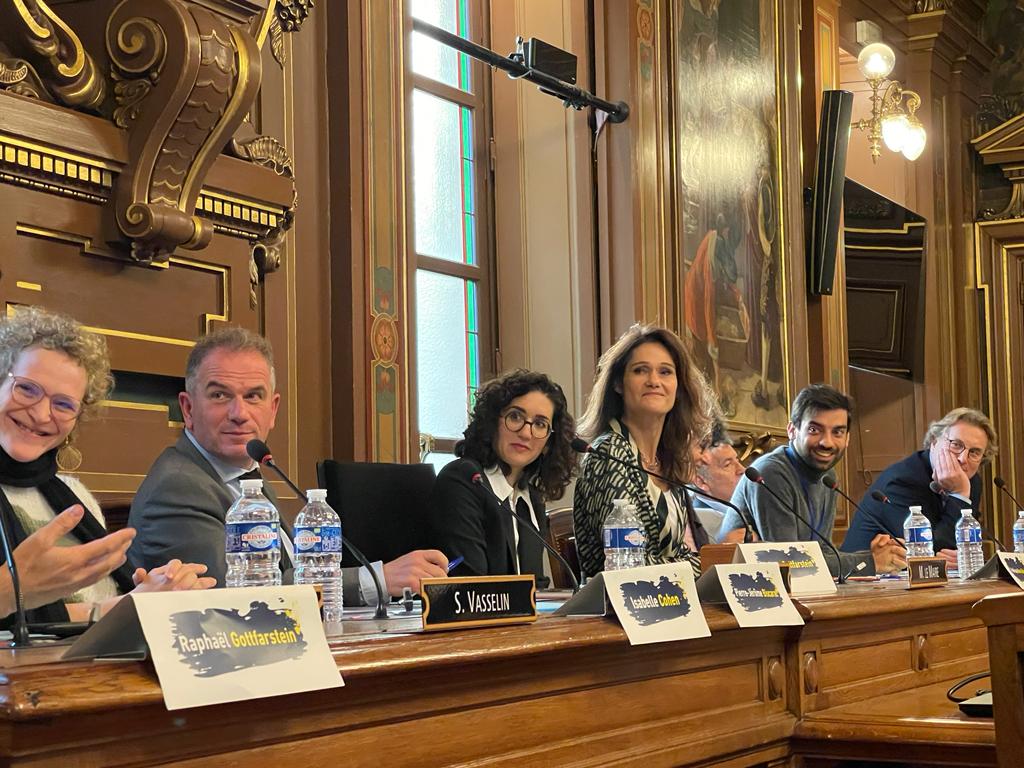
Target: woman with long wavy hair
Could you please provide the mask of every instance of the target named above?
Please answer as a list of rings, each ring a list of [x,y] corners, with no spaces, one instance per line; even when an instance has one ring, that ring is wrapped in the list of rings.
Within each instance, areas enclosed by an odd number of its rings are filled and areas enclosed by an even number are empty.
[[[575,456],[571,444],[576,429],[561,387],[543,373],[515,369],[488,382],[477,390],[470,422],[455,450],[458,459],[445,466],[439,474],[429,501],[429,516],[434,545],[451,560],[460,556],[465,559],[452,573],[471,575],[535,574],[539,587],[548,585],[543,566],[543,545],[523,527],[528,526],[545,536],[548,529],[545,502],[560,498],[575,471]]]
[[[700,571],[699,548],[709,540],[685,492],[654,476],[658,474],[676,483],[689,482],[693,471],[693,450],[708,433],[718,410],[715,399],[685,344],[672,331],[658,326],[634,324],[602,355],[586,410],[580,422],[580,432],[598,451],[585,455],[574,492],[574,524],[581,570],[590,577],[604,569],[602,527],[615,499],[627,499],[635,505],[645,540],[645,559],[648,564],[678,561],[689,562],[698,576]]]

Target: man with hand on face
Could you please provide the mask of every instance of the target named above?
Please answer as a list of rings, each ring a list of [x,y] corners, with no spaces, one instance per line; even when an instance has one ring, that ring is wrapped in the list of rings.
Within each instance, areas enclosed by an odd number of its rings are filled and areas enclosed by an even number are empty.
[[[854,517],[841,549],[854,551],[879,533],[903,534],[903,525],[911,505],[919,506],[932,525],[934,551],[956,567],[955,527],[963,509],[970,508],[978,518],[982,483],[977,471],[996,453],[996,433],[988,417],[980,411],[962,407],[953,410],[931,424],[923,440],[923,449],[890,466],[877,478],[860,503],[861,510]],[[873,491],[879,491],[892,502],[887,504],[872,497]]]
[[[175,558],[208,565],[208,573],[223,587],[225,576],[225,512],[241,494],[240,479],[258,476],[258,467],[245,450],[250,439],[265,440],[274,426],[281,395],[276,392],[272,351],[268,340],[242,328],[227,327],[200,338],[190,354],[186,366],[186,391],[179,394],[186,432],[159,456],[133,499],[128,525],[138,530],[127,556],[133,564],[148,567]],[[447,559],[437,550],[416,550],[385,564],[373,564],[390,595],[401,596],[405,586],[418,591],[421,578],[447,576]],[[370,574],[364,569],[344,569],[344,601],[348,605],[376,602],[376,591]],[[291,568],[286,545],[282,549],[281,570]],[[274,491],[266,484],[263,493],[276,505]]]
[[[758,458],[753,465],[761,474],[765,483],[787,503],[781,504],[763,486],[744,477],[737,486],[732,502],[754,519],[758,534],[764,542],[817,541],[819,536],[794,514],[793,508],[824,537],[831,537],[836,512],[837,494],[821,482],[826,475],[836,477],[833,468],[842,458],[848,446],[853,407],[852,399],[828,385],[816,384],[801,389],[793,403],[787,431],[790,443]],[[826,544],[821,547],[834,577],[840,573],[864,575],[900,570],[906,565],[902,547],[887,534],[877,534],[862,551],[840,553],[841,562],[837,564],[834,554]],[[731,510],[723,522],[722,531],[729,531],[742,525],[738,515]]]

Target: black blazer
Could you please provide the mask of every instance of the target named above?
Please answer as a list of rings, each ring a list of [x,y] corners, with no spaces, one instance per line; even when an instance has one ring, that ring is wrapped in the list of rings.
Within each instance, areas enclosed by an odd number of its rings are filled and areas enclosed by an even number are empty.
[[[861,510],[856,512],[841,548],[845,551],[869,550],[872,538],[881,532],[902,537],[904,521],[909,513],[907,507],[913,505],[922,507],[922,512],[930,521],[933,531],[933,545],[935,550],[956,548],[955,527],[963,509],[970,506],[978,518],[981,498],[981,478],[977,474],[971,478],[970,505],[953,496],[936,494],[928,488],[933,479],[928,450],[921,450],[890,466],[877,478],[859,504]],[[873,490],[879,490],[891,499],[892,505],[874,500],[871,496]]]
[[[432,544],[451,560],[461,555],[465,560],[452,571],[453,575],[502,575],[515,574],[517,557],[512,518],[507,509],[500,508],[497,499],[485,489],[472,483],[471,478],[478,471],[475,463],[459,458],[445,466],[438,475],[428,503],[428,523]],[[539,491],[530,486],[529,495],[541,536],[547,538],[548,526],[545,503]],[[535,574],[538,588],[547,587],[548,580],[544,573],[542,552],[536,562],[521,562],[521,572]],[[483,474],[483,485],[490,489],[487,477]]]

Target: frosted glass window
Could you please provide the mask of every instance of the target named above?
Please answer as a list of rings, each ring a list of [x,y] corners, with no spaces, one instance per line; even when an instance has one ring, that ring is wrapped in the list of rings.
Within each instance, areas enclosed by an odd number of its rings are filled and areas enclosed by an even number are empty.
[[[470,90],[469,56],[414,31],[412,35],[411,62],[413,72],[462,90]],[[411,0],[411,16],[463,37],[469,37],[468,0]]]
[[[416,287],[417,367],[419,416],[419,430],[439,438],[459,438],[466,427],[471,395],[479,385],[480,370],[479,359],[477,289],[476,282],[421,269],[417,271]]]
[[[416,88],[413,92],[412,107],[413,147],[412,151],[415,245],[417,254],[449,261],[476,264],[475,241],[475,202],[472,110]]]

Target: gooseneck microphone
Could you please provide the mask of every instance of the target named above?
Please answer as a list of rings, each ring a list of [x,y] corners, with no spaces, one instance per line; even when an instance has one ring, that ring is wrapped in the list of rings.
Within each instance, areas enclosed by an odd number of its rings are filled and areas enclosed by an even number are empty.
[[[895,507],[899,506],[890,500],[889,497],[879,490],[875,489],[870,492],[871,498],[880,503]],[[905,545],[896,533],[892,532],[878,517],[872,517],[873,521],[889,535],[901,543],[906,550]]]
[[[994,485],[1008,496],[1014,503],[1015,507],[1019,510],[1024,509],[1024,508],[1011,492],[1010,492],[1004,479],[997,475],[993,480]]]
[[[592,446],[580,437],[575,437],[571,442],[571,446],[576,452],[596,455],[632,469],[638,469],[647,475],[661,480],[674,487],[680,488],[728,507],[736,512],[744,526],[744,543],[749,543],[753,541],[753,525],[741,509],[730,501],[713,495],[694,485],[676,481],[660,474],[648,470],[639,463],[628,462]]]
[[[29,629],[25,613],[23,598],[18,571],[10,544],[11,540],[4,517],[0,513],[0,540],[8,569],[10,573],[15,604],[15,622],[12,629],[11,647],[22,647],[30,645]]]
[[[573,582],[573,593],[579,592],[580,586],[579,580],[570,565],[558,551],[547,542],[537,529],[527,521],[522,519],[511,508],[511,503],[508,507],[504,506],[503,500],[499,498],[484,480],[482,468],[474,461],[470,459],[465,459],[473,471],[469,481],[497,501],[498,508],[511,514],[514,521],[522,522],[524,524],[517,527],[520,531],[527,530],[543,545],[545,549],[557,559],[569,575]]]
[[[247,442],[246,449],[248,456],[258,463],[270,467],[302,500],[307,501],[306,495],[298,487],[274,462],[269,448],[263,440],[254,439]],[[388,596],[384,589],[375,570],[360,550],[356,547],[343,535],[342,540],[343,545],[361,565],[367,569],[374,583],[377,593],[377,607],[374,615],[375,619],[388,619],[386,604]]]
[[[751,466],[746,469],[744,474],[747,479],[761,486],[774,498],[781,504],[792,512],[797,519],[805,523],[812,532],[828,546],[837,557],[838,583],[845,584],[849,574],[844,574],[843,570],[842,559],[838,550],[831,541],[822,534],[802,515],[796,509],[794,505],[786,501],[768,485],[756,467]]]
[[[868,515],[855,501],[840,488],[834,478],[829,475],[822,477],[822,482],[826,487],[842,496],[858,512],[873,522],[906,551],[906,547],[899,537],[894,534],[876,517],[872,515]]]

